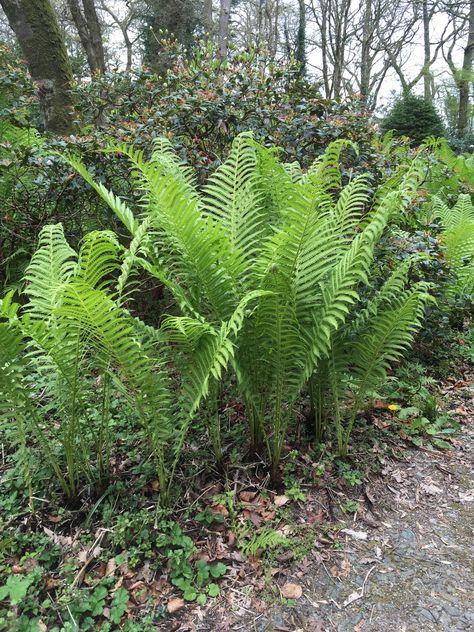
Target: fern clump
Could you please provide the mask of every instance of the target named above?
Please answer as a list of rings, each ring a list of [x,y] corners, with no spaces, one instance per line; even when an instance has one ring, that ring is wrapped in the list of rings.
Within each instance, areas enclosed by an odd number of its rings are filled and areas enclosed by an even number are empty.
[[[472,295],[474,291],[474,209],[470,195],[462,194],[458,198],[454,206],[450,207],[437,196],[433,196],[433,210],[435,217],[439,218],[443,229],[440,237],[444,250],[447,264],[454,278],[454,282],[449,284],[446,290],[446,296],[451,301],[461,295]]]
[[[96,484],[110,478],[110,452],[113,445],[111,399],[118,392],[142,424],[156,462],[162,500],[167,502],[172,477],[189,424],[209,389],[209,381],[218,379],[233,353],[232,339],[241,326],[246,301],[241,302],[229,321],[216,330],[209,324],[180,317],[166,319],[162,335],[153,331],[150,343],[150,329],[131,316],[121,303],[123,298],[117,288],[122,289],[128,266],[129,250],[125,255],[114,234],[107,231],[95,232],[86,235],[78,254],[67,244],[61,224],[45,226],[41,233],[38,247],[25,274],[25,306],[14,303],[12,291],[0,304],[0,421],[7,438],[18,445],[19,463],[27,481],[31,481],[30,441],[36,446],[55,474],[64,494],[71,499],[76,498],[83,484]],[[175,385],[170,374],[170,363],[178,352],[173,348],[185,341],[190,370],[182,363],[180,410],[176,407]]]
[[[329,362],[334,347],[358,303],[360,290],[369,284],[375,249],[388,222],[406,208],[416,191],[424,169],[417,160],[372,197],[365,174],[343,185],[339,161],[341,150],[358,150],[351,142],[336,140],[305,174],[297,164],[281,164],[275,151],[257,144],[247,132],[236,137],[229,156],[199,191],[192,174],[173,152],[167,140],[156,141],[150,160],[141,152],[125,146],[114,146],[110,150],[126,155],[131,165],[131,174],[142,201],[135,210],[94,181],[83,164],[74,156],[65,156],[113,210],[129,231],[132,240],[124,256],[120,286],[125,286],[135,270],[143,269],[166,285],[178,303],[183,316],[166,322],[174,327],[173,343],[186,353],[197,349],[200,332],[212,328],[215,343],[220,334],[230,341],[225,359],[230,361],[247,412],[252,449],[267,448],[274,478],[278,476],[279,462],[296,400],[304,385]],[[360,389],[365,392],[368,381],[382,376],[388,364],[397,359],[419,325],[424,288],[413,288],[391,307],[372,314],[361,333],[376,351],[389,331],[392,346],[384,346],[374,366],[361,346],[353,345],[351,364],[357,367]]]

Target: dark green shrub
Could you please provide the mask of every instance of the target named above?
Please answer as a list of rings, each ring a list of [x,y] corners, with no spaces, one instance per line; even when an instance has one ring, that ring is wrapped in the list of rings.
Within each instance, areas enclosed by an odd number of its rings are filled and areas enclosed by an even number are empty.
[[[363,161],[373,161],[371,141],[376,129],[368,115],[360,112],[356,99],[340,103],[322,99],[318,85],[301,79],[297,64],[285,64],[268,59],[254,52],[237,51],[225,62],[220,61],[211,48],[197,48],[190,60],[177,46],[171,53],[174,63],[163,79],[145,68],[136,73],[117,73],[95,78],[92,83],[76,85],[78,113],[85,125],[93,125],[103,120],[104,130],[113,129],[113,135],[137,147],[149,148],[151,139],[157,136],[168,136],[180,153],[197,171],[201,181],[227,157],[233,138],[244,130],[252,131],[256,140],[266,145],[283,147],[282,156],[285,161],[297,160],[307,168],[332,140],[343,138],[358,142]],[[351,169],[354,164],[350,161],[343,166]],[[370,171],[364,164],[358,171]]]
[[[396,101],[388,115],[384,120],[382,126],[384,131],[393,130],[396,136],[406,136],[410,138],[413,146],[418,146],[423,140],[429,136],[444,136],[444,128],[440,117],[432,103],[419,96],[411,94],[406,94]]]

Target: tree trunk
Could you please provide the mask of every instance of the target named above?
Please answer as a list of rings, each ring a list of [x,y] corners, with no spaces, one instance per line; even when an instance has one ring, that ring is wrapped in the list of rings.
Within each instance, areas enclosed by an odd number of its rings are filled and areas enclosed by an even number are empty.
[[[306,11],[305,0],[299,0],[299,9],[297,38],[296,49],[296,59],[300,65],[300,76],[304,76],[306,69]]]
[[[430,69],[431,61],[430,27],[431,18],[428,7],[428,0],[423,0],[423,27],[424,49],[423,83],[424,85],[424,99],[432,103],[433,94],[432,96],[432,78]]]
[[[126,49],[126,72],[130,72],[132,68],[132,43],[129,37],[128,32],[126,27],[121,29]]]
[[[265,0],[258,0],[257,17],[257,25],[255,42],[257,50],[260,50],[261,45],[264,38],[263,17],[264,19],[264,8]]]
[[[205,30],[207,39],[212,39],[214,31],[213,12],[213,0],[204,0],[203,15],[203,23]]]
[[[334,31],[332,47],[333,51],[333,68],[332,91],[335,99],[340,98],[342,93],[346,54],[347,42],[347,33],[351,0],[343,0],[340,5],[340,10],[334,14]]]
[[[67,0],[67,3],[78,32],[81,43],[86,55],[89,67],[92,74],[105,72],[105,60],[101,29],[94,3],[94,0],[82,0],[82,11],[78,0]]]
[[[279,39],[279,25],[280,9],[279,0],[276,0],[275,7],[274,23],[273,34],[273,45],[271,49],[271,54],[273,58],[277,55]]]
[[[472,69],[474,58],[474,0],[470,0],[470,6],[468,24],[468,36],[466,46],[464,50],[463,64],[460,76],[458,81],[459,95],[459,106],[458,113],[457,134],[460,139],[467,134],[469,130],[469,105],[470,90],[472,83]]]
[[[61,36],[55,13],[49,0],[0,0],[1,5],[8,19],[10,26],[15,33],[28,66],[29,71],[38,91],[42,116],[46,130],[60,134],[70,134],[73,128],[72,117],[72,97],[69,91],[69,84],[72,79],[72,73],[64,42]]]
[[[219,56],[221,59],[225,59],[227,55],[229,32],[230,10],[231,4],[231,0],[221,0],[220,5],[219,27],[218,40],[218,46]]]
[[[320,2],[321,17],[320,28],[321,44],[322,66],[322,72],[326,98],[329,99],[333,96],[333,81],[330,82],[330,78],[328,58],[328,53],[329,49],[328,44],[328,36],[327,31],[328,27],[327,6],[326,2]]]
[[[370,86],[370,80],[372,72],[372,62],[370,53],[371,39],[372,41],[373,26],[372,22],[373,18],[372,13],[372,0],[368,0],[365,4],[365,11],[363,21],[362,33],[361,52],[360,85],[360,91],[362,104],[366,106],[368,101]]]

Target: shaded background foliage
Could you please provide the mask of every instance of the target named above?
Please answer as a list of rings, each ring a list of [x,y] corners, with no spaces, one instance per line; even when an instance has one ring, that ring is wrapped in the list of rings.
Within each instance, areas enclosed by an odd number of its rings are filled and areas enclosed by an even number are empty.
[[[225,63],[217,59],[212,48],[204,46],[187,59],[182,47],[170,43],[168,52],[174,63],[162,78],[148,69],[131,73],[105,73],[87,83],[77,82],[72,88],[75,96],[77,133],[70,137],[44,139],[41,147],[3,143],[4,151],[13,152],[16,159],[2,163],[2,178],[15,164],[15,185],[2,193],[3,225],[0,236],[3,283],[14,285],[19,279],[41,227],[47,223],[62,221],[67,228],[68,236],[74,243],[88,230],[113,226],[113,219],[89,187],[58,160],[44,157],[57,149],[71,149],[81,154],[93,172],[100,173],[100,179],[127,199],[134,197],[127,184],[127,168],[112,156],[100,152],[111,140],[127,142],[148,151],[152,139],[158,136],[168,137],[184,159],[196,169],[200,182],[226,158],[233,138],[243,130],[251,130],[259,141],[284,147],[283,160],[298,160],[306,167],[323,151],[329,142],[338,138],[357,140],[360,150],[359,156],[349,152],[346,157],[347,174],[368,171],[373,175],[374,187],[386,171],[385,159],[371,145],[376,129],[369,116],[358,109],[358,101],[339,102],[322,99],[316,86],[301,78],[296,64],[280,64],[250,52],[236,53]],[[34,128],[39,124],[37,103],[24,66],[14,54],[5,50],[8,59],[2,78],[4,106],[1,111],[1,120],[19,127]],[[8,265],[14,257],[16,266]],[[9,85],[16,85],[12,94]]]

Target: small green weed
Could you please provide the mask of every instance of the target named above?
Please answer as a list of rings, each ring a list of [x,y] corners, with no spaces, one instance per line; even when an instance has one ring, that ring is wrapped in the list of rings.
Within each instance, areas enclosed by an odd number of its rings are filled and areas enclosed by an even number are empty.
[[[222,562],[216,562],[211,564],[204,560],[193,562],[192,558],[196,551],[193,540],[183,532],[181,528],[176,522],[163,521],[158,525],[161,532],[156,541],[157,546],[166,560],[170,560],[171,570],[170,574],[171,582],[183,592],[183,598],[187,601],[195,601],[203,606],[207,601],[208,597],[216,597],[219,593],[219,587],[213,580],[225,575],[227,568]]]
[[[358,512],[360,505],[357,501],[349,500],[345,501],[341,506],[342,511],[349,514],[353,514],[357,512]]]
[[[417,446],[425,445],[443,449],[449,449],[453,446],[446,439],[456,435],[459,430],[459,423],[449,415],[438,415],[433,421],[423,415],[420,409],[414,406],[399,409],[398,415],[398,419],[402,422],[401,437],[410,441]]]
[[[360,485],[364,482],[364,474],[359,469],[353,468],[348,464],[342,461],[336,460],[335,463],[337,463],[339,470],[339,474],[350,486],[354,487]]]

